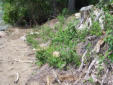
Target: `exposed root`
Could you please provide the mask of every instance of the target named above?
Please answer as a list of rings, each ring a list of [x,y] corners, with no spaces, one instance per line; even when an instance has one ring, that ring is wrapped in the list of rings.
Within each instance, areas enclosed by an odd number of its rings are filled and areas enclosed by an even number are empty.
[[[84,78],[84,79],[88,79],[89,74],[91,71],[92,66],[93,67],[97,60],[97,58],[95,58],[91,63],[88,69]]]
[[[82,62],[80,66],[78,71],[80,72],[82,70],[84,63],[85,58],[87,53],[87,50],[86,50],[82,57]]]
[[[49,76],[47,76],[47,85],[51,85]]]

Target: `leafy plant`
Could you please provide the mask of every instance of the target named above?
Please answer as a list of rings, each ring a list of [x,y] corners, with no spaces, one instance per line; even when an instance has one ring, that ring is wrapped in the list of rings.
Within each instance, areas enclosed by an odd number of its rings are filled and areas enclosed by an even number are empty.
[[[38,43],[36,47],[40,48],[38,49],[41,49],[36,52],[36,56],[38,60],[39,61],[37,61],[39,65],[43,65],[43,64],[47,63],[52,66],[58,68],[67,68],[70,64],[75,66],[79,66],[80,64],[80,59],[81,57],[77,55],[75,48],[77,44],[77,43],[85,41],[85,37],[87,37],[89,35],[95,35],[100,36],[101,34],[101,29],[98,23],[97,22],[93,23],[92,29],[78,30],[75,28],[75,26],[78,22],[76,19],[74,23],[73,21],[66,25],[64,29],[65,20],[64,22],[64,16],[58,16],[60,22],[56,27],[52,29],[46,26],[47,27],[41,27],[40,30],[40,34],[36,36],[43,39],[43,42],[48,42],[46,41],[51,40],[51,43],[47,48],[43,49],[38,46],[39,45]],[[32,42],[29,40],[30,38],[29,39],[30,35],[28,38],[28,41],[35,46],[36,44],[34,41]],[[53,54],[54,52],[58,52],[59,56],[55,57]],[[31,39],[36,39],[35,35],[31,35]],[[40,42],[39,40],[38,42]],[[54,32],[55,31],[57,32]]]
[[[106,12],[106,16],[105,14],[106,17],[105,21],[106,25],[105,24],[106,32],[106,37],[105,41],[108,43],[109,47],[108,52],[111,54],[107,56],[109,57],[108,58],[112,61],[113,61],[113,19],[112,15],[109,14],[109,12]]]
[[[108,57],[113,63],[113,30],[109,30],[111,31],[108,31],[108,35],[106,41],[108,43],[109,47],[108,51],[110,52],[110,56],[109,54]]]
[[[100,26],[99,22],[93,22],[90,32],[90,35],[94,35],[98,36],[102,35],[102,30]]]

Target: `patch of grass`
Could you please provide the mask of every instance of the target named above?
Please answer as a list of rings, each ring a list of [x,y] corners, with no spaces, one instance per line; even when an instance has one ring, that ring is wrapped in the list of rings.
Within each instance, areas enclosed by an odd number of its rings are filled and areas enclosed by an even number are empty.
[[[35,34],[28,34],[27,37],[27,42],[32,45],[33,48],[37,48],[37,44],[38,44],[37,40],[34,39],[38,36]]]

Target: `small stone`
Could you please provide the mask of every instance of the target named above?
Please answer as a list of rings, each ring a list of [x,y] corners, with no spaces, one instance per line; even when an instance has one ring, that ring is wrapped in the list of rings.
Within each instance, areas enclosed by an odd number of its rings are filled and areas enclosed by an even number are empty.
[[[26,41],[26,35],[23,36],[19,38],[22,39],[20,40]]]

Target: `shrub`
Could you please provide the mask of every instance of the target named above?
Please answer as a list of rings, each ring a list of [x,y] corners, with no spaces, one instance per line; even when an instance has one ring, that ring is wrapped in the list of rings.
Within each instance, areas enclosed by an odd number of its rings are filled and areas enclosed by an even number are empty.
[[[52,66],[58,68],[66,68],[70,65],[72,65],[76,66],[76,67],[80,65],[80,59],[81,57],[76,53],[76,49],[75,48],[78,43],[81,42],[85,41],[85,38],[89,35],[93,35],[100,36],[102,33],[101,29],[98,22],[93,23],[92,28],[90,30],[86,28],[85,30],[77,30],[75,27],[75,26],[78,22],[78,20],[73,21],[66,25],[64,29],[64,26],[65,22],[63,14],[62,16],[60,16],[62,15],[58,16],[58,18],[60,22],[56,27],[52,29],[46,26],[47,27],[41,27],[40,30],[40,34],[38,35],[32,34],[34,35],[29,35],[28,38],[28,42],[29,42],[33,45],[31,46],[35,46],[36,50],[38,46],[38,51],[36,53],[37,60],[37,64],[42,65],[46,63],[47,63]],[[36,39],[35,35],[36,36],[39,37],[43,39],[43,42],[46,42],[50,40],[51,42],[51,44],[47,47],[43,49],[42,47],[41,49],[38,43],[36,47],[35,45],[36,44],[32,41],[29,40]],[[58,52],[59,56],[54,56],[53,54],[54,52]],[[40,42],[39,40],[38,42]],[[30,39],[31,38],[33,39]]]
[[[109,11],[106,11],[105,17],[106,16],[105,23],[106,25],[105,26],[106,30],[105,28],[106,32],[106,39],[105,40],[107,44],[108,42],[109,47],[108,51],[110,54],[109,53],[108,57],[112,62],[113,60],[113,16],[109,14]]]
[[[107,40],[106,40],[109,46],[108,52],[109,50],[110,54],[108,57],[113,63],[113,30],[112,30],[108,32]]]
[[[47,29],[49,30],[44,29],[46,28],[44,27],[43,26],[40,30],[40,34],[37,36],[40,36],[46,43],[47,41],[47,40],[51,39],[51,43],[48,47],[43,49],[42,47],[41,49],[38,43],[37,46],[35,46],[37,44],[35,44],[34,40],[36,35],[32,34],[28,35],[27,40],[30,43],[36,48],[38,47],[39,50],[36,52],[36,56],[38,60],[37,59],[37,63],[38,65],[42,65],[46,63],[47,63],[52,66],[56,68],[67,68],[70,64],[72,65],[79,66],[80,64],[80,56],[78,56],[76,52],[75,47],[76,46],[78,37],[76,27],[75,29],[74,23],[75,23],[77,22],[71,23],[70,24],[66,26],[67,27],[63,29],[63,26],[62,19],[60,23],[58,27],[57,25],[57,32],[53,33],[52,34],[52,29],[51,28],[48,27]],[[54,52],[58,52],[59,54],[59,56],[54,56],[53,54]],[[56,30],[56,28],[53,29],[54,30]]]
[[[51,0],[45,0],[47,1],[39,0],[26,0],[28,1],[24,0],[3,0],[4,4],[4,10],[5,14],[4,15],[4,19],[6,22],[15,25],[13,24],[23,25],[27,25],[25,24],[31,25],[36,24],[40,24],[46,21],[47,21],[47,19],[52,17],[53,15],[54,10],[53,7],[53,1]],[[58,11],[58,13],[62,11],[62,9],[66,7],[67,0],[59,1],[61,0],[56,0],[56,11]]]

